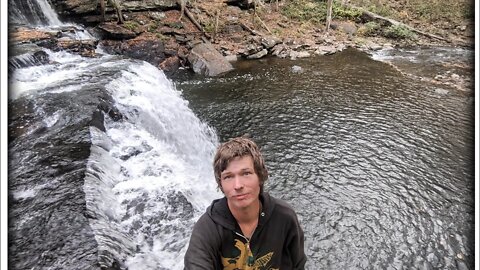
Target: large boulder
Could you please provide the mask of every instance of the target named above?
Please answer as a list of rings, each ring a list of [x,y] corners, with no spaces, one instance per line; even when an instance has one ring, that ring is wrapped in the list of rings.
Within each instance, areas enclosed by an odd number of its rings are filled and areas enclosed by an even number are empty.
[[[109,22],[107,23],[103,23],[97,26],[97,27],[100,31],[100,33],[104,39],[122,40],[127,39],[131,39],[137,36],[137,34],[131,30],[116,23]]]
[[[155,35],[149,33],[145,33],[135,38],[123,41],[119,40],[102,40],[101,44],[106,52],[111,54],[115,54],[124,55],[128,57],[145,61],[150,63],[155,66],[157,66],[165,60],[165,47],[163,41],[159,40]]]
[[[207,76],[216,76],[230,71],[234,69],[232,65],[214,48],[212,44],[208,43],[201,43],[194,46],[187,58],[193,69],[195,73],[198,73]]]

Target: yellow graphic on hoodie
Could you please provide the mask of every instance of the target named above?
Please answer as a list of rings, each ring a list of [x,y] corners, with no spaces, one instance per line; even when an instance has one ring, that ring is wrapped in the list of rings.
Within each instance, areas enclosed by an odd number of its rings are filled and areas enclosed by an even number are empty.
[[[230,258],[226,258],[222,257],[222,263],[224,267],[224,270],[263,270],[270,261],[273,255],[273,252],[270,252],[263,256],[255,260],[249,246],[249,243],[245,243],[235,238],[235,247],[240,251],[240,255],[236,257]]]

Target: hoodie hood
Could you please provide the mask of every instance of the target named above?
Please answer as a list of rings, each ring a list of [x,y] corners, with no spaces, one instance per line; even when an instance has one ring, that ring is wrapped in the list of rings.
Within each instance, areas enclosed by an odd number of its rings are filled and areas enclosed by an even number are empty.
[[[214,200],[211,205],[207,209],[208,214],[214,222],[230,230],[235,230],[237,226],[237,223],[228,206],[226,197],[222,197],[224,198]],[[268,220],[272,214],[276,204],[275,199],[271,197],[268,193],[264,192],[259,197],[262,204],[262,209],[259,215],[258,227],[263,226]]]

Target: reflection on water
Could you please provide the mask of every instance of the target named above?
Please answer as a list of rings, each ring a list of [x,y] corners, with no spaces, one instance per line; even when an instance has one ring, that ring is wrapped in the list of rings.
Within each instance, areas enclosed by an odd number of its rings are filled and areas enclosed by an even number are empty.
[[[236,71],[222,78],[206,79],[179,77],[177,85],[200,118],[216,129],[222,141],[230,137],[248,134],[258,142],[265,154],[270,174],[267,189],[274,195],[289,201],[297,211],[306,234],[307,269],[420,269],[473,267],[473,118],[473,98],[460,93],[440,94],[430,87],[401,75],[389,65],[372,60],[363,54],[350,49],[335,55],[292,62],[287,60],[274,59],[239,63]],[[292,72],[292,65],[302,66],[302,73]]]

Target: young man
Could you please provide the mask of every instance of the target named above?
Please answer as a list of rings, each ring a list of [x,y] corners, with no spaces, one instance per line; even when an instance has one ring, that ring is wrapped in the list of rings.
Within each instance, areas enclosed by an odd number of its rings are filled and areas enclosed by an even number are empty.
[[[257,146],[252,140],[242,137],[232,139],[218,147],[214,160],[214,173],[218,186],[225,196],[221,199],[215,200],[194,226],[188,249],[184,258],[185,269],[191,270],[200,269],[254,269],[258,270],[269,269],[304,269],[306,258],[304,251],[304,234],[293,209],[284,201],[274,198],[263,192],[263,188],[268,175],[263,158]]]

